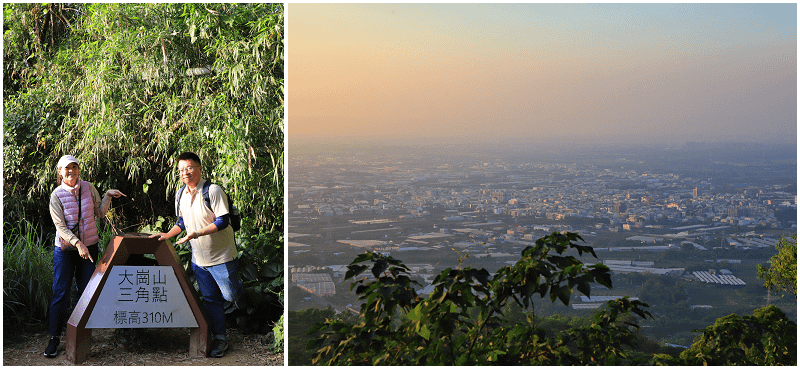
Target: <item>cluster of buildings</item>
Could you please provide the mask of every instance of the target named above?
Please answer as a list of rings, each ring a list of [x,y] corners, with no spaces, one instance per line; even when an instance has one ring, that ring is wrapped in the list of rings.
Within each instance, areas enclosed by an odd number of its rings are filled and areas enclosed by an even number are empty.
[[[477,215],[505,215],[517,218],[529,217],[558,221],[580,218],[597,219],[596,229],[615,231],[627,231],[700,224],[707,228],[729,226],[786,228],[797,216],[782,217],[781,214],[796,214],[796,195],[771,188],[746,188],[730,193],[720,193],[711,182],[672,174],[641,173],[633,170],[615,172],[609,169],[577,168],[577,165],[533,164],[515,171],[486,164],[464,168],[405,169],[375,165],[360,169],[366,175],[354,177],[333,172],[325,181],[329,185],[321,186],[311,174],[306,182],[300,177],[289,188],[290,216],[336,216],[400,214],[412,217],[435,216],[437,221],[444,223],[461,221]]]
[[[782,186],[748,187],[718,189],[713,179],[697,179],[675,174],[606,169],[574,164],[522,164],[515,166],[502,163],[403,165],[376,161],[332,165],[305,163],[302,170],[292,172],[292,182],[288,189],[290,265],[293,256],[311,252],[321,243],[346,250],[367,250],[394,255],[436,255],[452,250],[478,258],[486,257],[508,264],[515,263],[523,247],[554,231],[574,231],[581,235],[594,235],[602,232],[631,233],[622,246],[595,247],[595,251],[636,253],[680,250],[688,246],[702,252],[718,247],[757,248],[774,247],[779,239],[758,235],[756,231],[779,229],[796,234],[796,194],[785,192]],[[741,287],[745,283],[725,270],[686,273],[684,268],[656,268],[652,261],[618,260],[602,260],[614,273],[637,273],[683,277],[702,283]],[[321,270],[292,270],[292,283],[317,296],[336,293],[334,286],[344,278],[344,266],[334,265]],[[293,219],[303,219],[326,229],[349,228],[347,235],[325,236],[291,233]],[[412,274],[430,284],[436,272],[430,264],[413,265]],[[416,220],[427,225],[422,232],[404,232],[397,219]],[[591,300],[573,304],[574,309],[591,309],[603,302]],[[310,226],[304,233],[323,233]],[[723,240],[721,244],[706,242],[712,239]]]

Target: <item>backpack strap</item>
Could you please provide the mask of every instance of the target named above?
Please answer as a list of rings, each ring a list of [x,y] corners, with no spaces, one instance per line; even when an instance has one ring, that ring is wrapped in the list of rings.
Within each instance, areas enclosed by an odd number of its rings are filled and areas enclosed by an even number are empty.
[[[212,184],[210,180],[206,180],[202,188],[202,196],[205,204],[209,210],[213,211],[210,200],[209,191],[210,185]],[[179,209],[181,196],[185,189],[185,184],[180,189],[176,196],[176,202],[175,206],[176,212],[176,216],[180,216]]]
[[[211,180],[206,180],[204,183],[202,191],[202,195],[207,208],[213,212],[213,208],[211,206],[209,193],[209,189],[211,184]]]
[[[180,215],[179,209],[181,197],[183,192],[184,192],[186,186],[185,184],[182,186],[181,187],[176,195],[175,210],[176,216],[179,217]]]

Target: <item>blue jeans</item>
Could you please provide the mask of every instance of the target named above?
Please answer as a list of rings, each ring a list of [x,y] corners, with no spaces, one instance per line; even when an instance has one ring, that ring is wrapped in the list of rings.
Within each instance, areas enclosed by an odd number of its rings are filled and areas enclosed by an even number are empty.
[[[77,290],[76,304],[88,283],[95,269],[95,264],[90,260],[81,258],[77,249],[71,249],[63,250],[56,245],[53,256],[53,282],[52,286],[53,292],[51,299],[49,315],[49,333],[52,337],[60,335],[62,328],[74,305],[70,297],[72,280],[75,279],[75,286]],[[99,249],[97,243],[87,247],[91,256],[94,260],[98,260]]]
[[[223,306],[225,300],[235,302],[241,296],[243,289],[242,283],[238,277],[238,261],[235,259],[228,262],[208,267],[201,267],[191,262],[191,266],[194,273],[204,299],[206,308],[208,313],[213,334],[218,335],[224,335],[226,330],[225,320]]]

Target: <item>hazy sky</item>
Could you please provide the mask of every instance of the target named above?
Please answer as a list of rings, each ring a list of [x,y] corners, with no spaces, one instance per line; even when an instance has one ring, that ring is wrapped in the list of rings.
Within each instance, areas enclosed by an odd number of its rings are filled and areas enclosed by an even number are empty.
[[[322,139],[338,142],[357,139],[378,140],[388,137],[398,140],[441,141],[509,138],[540,140],[561,136],[594,143],[714,141],[797,142],[797,4],[439,4],[289,4],[287,12],[288,144]]]

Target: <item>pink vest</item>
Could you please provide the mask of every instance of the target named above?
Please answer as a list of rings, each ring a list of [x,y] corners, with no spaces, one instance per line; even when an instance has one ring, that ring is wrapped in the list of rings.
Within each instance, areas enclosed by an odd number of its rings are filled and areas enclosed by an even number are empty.
[[[80,227],[80,238],[84,245],[89,246],[98,243],[99,239],[95,219],[95,212],[94,199],[90,188],[92,185],[88,182],[84,181],[80,181],[81,201],[81,209],[80,211],[82,219]],[[66,190],[60,185],[55,192],[61,203],[63,208],[67,227],[71,229],[78,223],[78,203],[77,205],[78,196],[73,194]],[[56,246],[60,245],[56,236]]]

